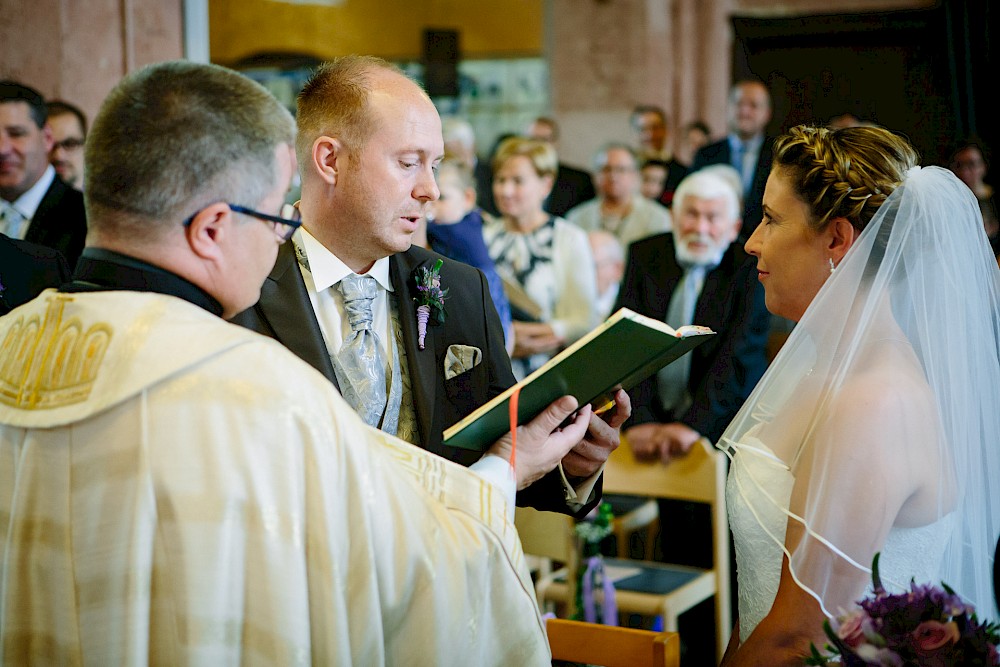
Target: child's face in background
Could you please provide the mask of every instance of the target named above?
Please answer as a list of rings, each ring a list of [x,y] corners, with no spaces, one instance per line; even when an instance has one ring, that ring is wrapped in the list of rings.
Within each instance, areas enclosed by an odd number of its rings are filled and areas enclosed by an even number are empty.
[[[431,206],[431,216],[428,221],[433,224],[453,224],[461,221],[472,208],[466,191],[457,177],[447,170],[442,170],[438,176],[438,187],[441,195]]]
[[[658,199],[663,192],[666,183],[667,173],[665,169],[658,165],[647,165],[641,169],[641,193],[646,197],[652,199]]]

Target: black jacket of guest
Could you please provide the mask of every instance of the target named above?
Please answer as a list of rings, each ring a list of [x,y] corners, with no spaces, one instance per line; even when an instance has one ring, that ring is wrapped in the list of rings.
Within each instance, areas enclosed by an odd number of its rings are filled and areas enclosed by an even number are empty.
[[[28,228],[24,240],[58,250],[66,260],[72,270],[75,265],[84,247],[87,231],[83,193],[69,186],[57,176],[43,197]]]
[[[672,206],[674,195],[678,185],[689,174],[689,168],[680,163],[675,159],[664,163],[667,170],[667,174],[663,190],[658,199],[660,203],[669,208]]]
[[[559,163],[557,172],[552,191],[546,201],[544,207],[545,211],[555,216],[564,217],[567,211],[579,204],[593,199],[596,195],[592,177],[588,172]]]
[[[3,287],[0,293],[0,316],[34,298],[45,289],[51,287],[57,287],[70,280],[70,272],[67,262],[59,252],[47,247],[24,241],[14,240],[0,233],[0,283]]]

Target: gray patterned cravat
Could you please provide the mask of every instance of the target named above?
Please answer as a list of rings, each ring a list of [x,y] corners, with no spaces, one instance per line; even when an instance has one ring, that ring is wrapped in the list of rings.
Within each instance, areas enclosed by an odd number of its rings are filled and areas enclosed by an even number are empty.
[[[18,239],[23,239],[23,227],[26,220],[13,206],[5,201],[0,200],[0,232],[11,238]]]
[[[344,297],[345,315],[353,331],[344,341],[337,358],[339,369],[345,377],[338,377],[344,398],[368,425],[378,428],[385,410],[387,397],[386,386],[386,366],[378,335],[372,328],[373,318],[372,304],[378,289],[376,280],[368,275],[350,274],[337,285]]]

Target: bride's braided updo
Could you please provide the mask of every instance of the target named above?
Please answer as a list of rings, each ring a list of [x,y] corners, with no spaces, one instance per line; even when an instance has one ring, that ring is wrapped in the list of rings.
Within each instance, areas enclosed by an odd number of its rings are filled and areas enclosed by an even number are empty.
[[[824,228],[830,219],[843,216],[859,231],[863,230],[885,200],[902,182],[907,171],[918,164],[918,155],[906,140],[885,129],[877,127],[851,127],[834,130],[802,125],[793,128],[775,141],[773,165],[786,174],[797,189],[797,194],[810,208],[813,219],[810,224],[818,230]]]

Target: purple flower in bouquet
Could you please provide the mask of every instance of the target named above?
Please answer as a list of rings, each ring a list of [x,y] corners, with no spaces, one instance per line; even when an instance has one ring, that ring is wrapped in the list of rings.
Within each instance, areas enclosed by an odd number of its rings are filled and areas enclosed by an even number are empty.
[[[845,667],[879,665],[895,667],[905,665],[929,666],[972,665],[987,667],[1000,665],[997,646],[1000,641],[1000,625],[989,622],[979,622],[972,607],[946,585],[939,587],[912,582],[909,591],[890,595],[881,584],[878,567],[878,553],[872,565],[874,595],[859,602],[860,608],[825,623],[825,631],[831,642],[823,654],[814,644],[805,664],[825,665],[837,654]]]
[[[425,266],[417,269],[415,278],[417,294],[414,300],[417,304],[418,348],[424,350],[427,326],[432,316],[437,324],[443,324],[445,317],[444,301],[449,289],[441,289],[440,272],[443,265],[443,260],[439,259],[429,268]]]

